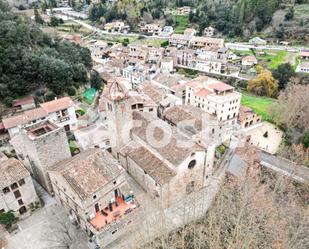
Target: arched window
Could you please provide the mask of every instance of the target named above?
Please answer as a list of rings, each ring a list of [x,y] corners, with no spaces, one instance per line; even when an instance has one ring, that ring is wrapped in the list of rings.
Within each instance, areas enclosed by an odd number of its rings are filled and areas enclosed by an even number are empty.
[[[190,161],[190,163],[188,164],[188,168],[191,169],[193,169],[194,168],[196,164],[196,160],[194,160]]]

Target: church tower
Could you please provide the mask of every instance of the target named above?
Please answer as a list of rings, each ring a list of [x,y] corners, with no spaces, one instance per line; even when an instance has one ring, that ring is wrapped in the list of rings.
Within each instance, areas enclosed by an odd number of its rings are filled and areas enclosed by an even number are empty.
[[[117,159],[119,150],[130,141],[130,130],[132,126],[132,114],[131,107],[128,102],[129,97],[128,95],[128,91],[123,84],[116,79],[113,83],[107,85],[106,89],[103,95],[105,97],[106,111],[107,120],[111,146],[112,150],[112,153]]]

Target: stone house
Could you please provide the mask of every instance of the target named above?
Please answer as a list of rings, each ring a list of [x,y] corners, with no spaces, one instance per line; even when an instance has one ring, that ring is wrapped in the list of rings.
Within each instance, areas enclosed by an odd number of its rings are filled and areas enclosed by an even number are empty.
[[[14,158],[7,158],[1,157],[0,162],[0,193],[1,191],[0,200],[0,213],[11,211],[11,210],[15,212],[18,216],[22,215],[26,215],[30,213],[32,206],[35,206],[39,201],[30,174],[23,164],[18,160]]]
[[[224,47],[224,39],[219,38],[203,37],[193,37],[190,41],[189,46],[193,48],[213,47],[219,48]]]
[[[49,169],[49,173],[57,202],[66,209],[69,214],[71,219],[75,222],[102,248],[130,231],[130,229],[136,221],[135,217],[137,213],[139,205],[135,199],[134,194],[127,182],[127,176],[124,169],[113,157],[110,153],[105,150],[97,149],[88,149],[73,157],[60,162]]]
[[[258,62],[255,56],[246,56],[242,58],[242,66],[253,66],[257,64]]]
[[[261,117],[255,113],[254,112],[251,108],[243,106],[240,106],[239,113],[239,115],[238,120],[242,128],[246,128],[253,125],[258,123],[261,122]]]
[[[68,141],[64,127],[61,127],[49,121],[43,121],[21,129],[21,131],[12,138],[10,142],[13,146],[19,159],[26,167],[33,176],[51,195],[53,192],[48,173],[49,168],[60,161],[71,157]]]

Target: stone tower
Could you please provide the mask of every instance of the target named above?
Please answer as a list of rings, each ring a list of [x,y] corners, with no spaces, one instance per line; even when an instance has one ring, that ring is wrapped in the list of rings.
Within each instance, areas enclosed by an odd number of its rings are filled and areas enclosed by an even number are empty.
[[[128,102],[129,97],[128,95],[128,91],[117,79],[107,86],[105,92],[103,93],[104,99],[106,106],[106,113],[108,124],[108,128],[110,136],[110,141],[113,155],[118,159],[118,153],[121,148],[130,141],[130,130],[132,126],[132,112],[131,107]]]
[[[63,160],[71,157],[71,155],[67,138],[66,133],[63,127],[60,127],[49,121],[43,121],[23,129],[20,133],[14,136],[10,141],[14,148],[18,157],[24,164],[34,177],[49,193],[53,193],[53,192],[49,177],[47,172],[50,167]]]

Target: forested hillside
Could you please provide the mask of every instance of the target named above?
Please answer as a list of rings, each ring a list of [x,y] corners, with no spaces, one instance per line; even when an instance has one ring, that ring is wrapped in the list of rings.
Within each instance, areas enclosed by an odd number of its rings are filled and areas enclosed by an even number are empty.
[[[309,0],[206,0],[122,0],[116,1],[114,5],[102,0],[101,3],[93,2],[89,8],[90,20],[99,22],[110,21],[114,19],[126,19],[133,29],[137,27],[141,18],[147,21],[158,19],[166,20],[167,24],[174,25],[177,21],[168,10],[183,6],[191,6],[197,11],[190,14],[189,20],[191,25],[195,26],[201,31],[209,25],[213,26],[223,35],[231,37],[247,37],[265,30],[268,36],[281,39],[292,37],[298,39],[305,39],[309,19],[308,15],[303,15],[297,10],[304,8],[301,4],[309,3]],[[289,29],[290,25],[294,27],[293,32]]]
[[[0,0],[0,96],[0,100],[9,106],[13,99],[31,92],[38,89],[43,89],[43,94],[46,93],[45,88],[50,89],[49,93],[61,94],[65,92],[74,92],[76,88],[88,81],[87,70],[91,68],[91,58],[90,51],[77,45],[65,41],[55,40],[43,33],[37,25],[24,17],[12,12],[4,0]]]

